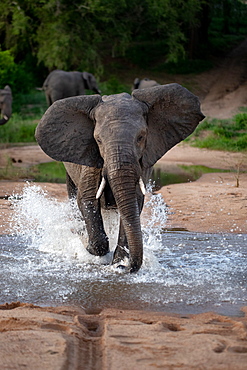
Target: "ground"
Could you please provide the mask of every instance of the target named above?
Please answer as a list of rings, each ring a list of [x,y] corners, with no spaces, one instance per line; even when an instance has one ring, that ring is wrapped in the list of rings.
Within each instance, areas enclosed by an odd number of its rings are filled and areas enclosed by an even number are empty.
[[[0,307],[0,369],[95,369],[99,370],[132,369],[215,369],[247,369],[247,307],[242,309],[243,317],[228,317],[209,312],[197,315],[181,315],[152,312],[104,309],[100,312],[86,312],[78,307],[36,307],[31,304],[12,303],[8,302]],[[160,191],[169,209],[168,223],[163,227],[182,228],[192,231],[215,232],[247,233],[247,173],[247,162],[246,155],[240,154],[196,149],[180,143],[159,161],[159,166],[171,171],[179,164],[198,164],[213,168],[231,170],[231,173],[214,173],[203,175],[198,181],[164,186]],[[199,83],[204,86],[197,91],[202,103],[202,110],[205,115],[220,118],[228,117],[236,113],[239,107],[247,105],[246,40],[217,68],[199,76]],[[15,166],[39,163],[49,160],[37,146],[8,148],[0,153],[0,166],[5,164],[6,154],[13,160]],[[25,183],[0,181],[0,211],[2,223],[0,233],[8,233],[8,224],[11,213],[11,203],[5,198],[14,192],[20,194]],[[54,196],[60,200],[66,199],[65,185],[57,184],[41,184]]]

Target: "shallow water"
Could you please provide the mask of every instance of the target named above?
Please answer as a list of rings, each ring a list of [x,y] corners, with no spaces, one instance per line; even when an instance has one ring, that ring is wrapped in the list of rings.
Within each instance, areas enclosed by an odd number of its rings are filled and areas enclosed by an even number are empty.
[[[181,313],[196,313],[210,310],[229,315],[239,315],[241,306],[247,305],[247,234],[212,234],[192,233],[184,231],[165,231],[166,207],[160,195],[152,195],[146,205],[143,218],[144,262],[140,272],[129,275],[110,265],[112,252],[105,257],[93,257],[85,250],[86,236],[77,216],[73,215],[78,211],[67,202],[62,203],[50,198],[39,186],[27,186],[22,199],[12,199],[15,209],[15,213],[9,235],[0,236],[0,303],[15,301],[29,302],[41,305],[79,305],[90,311],[99,310],[104,307],[113,307],[123,309],[142,309]],[[117,220],[109,218],[107,227],[112,245],[116,237],[115,233]],[[76,233],[80,229],[81,237]]]

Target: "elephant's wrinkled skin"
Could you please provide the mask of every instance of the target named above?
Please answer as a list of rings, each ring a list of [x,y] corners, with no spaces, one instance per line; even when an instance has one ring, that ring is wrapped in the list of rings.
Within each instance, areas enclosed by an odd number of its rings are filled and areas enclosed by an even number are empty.
[[[49,106],[57,100],[80,95],[84,95],[86,89],[91,90],[99,95],[101,93],[98,87],[95,77],[91,73],[74,71],[68,72],[61,70],[53,70],[47,77],[43,84],[43,90],[45,91],[47,103]]]
[[[7,123],[11,116],[12,112],[12,93],[10,88],[7,84],[4,88],[5,89],[0,89],[0,108],[1,112],[0,125],[3,125]]]
[[[89,243],[87,250],[92,254],[101,256],[109,252],[108,239],[102,222],[101,207],[111,207],[115,201],[120,214],[120,226],[118,243],[113,258],[113,263],[117,263],[126,256],[126,249],[129,249],[129,264],[128,271],[133,272],[138,271],[142,264],[143,248],[140,215],[144,202],[143,187],[138,179],[143,178],[144,183],[148,180],[153,166],[168,150],[192,133],[198,124],[204,117],[200,110],[200,104],[197,97],[178,84],[170,84],[142,90],[135,90],[131,96],[126,93],[101,97],[97,95],[75,97],[55,102],[44,115],[36,130],[36,139],[45,152],[55,160],[66,162],[65,166],[68,174],[68,187],[69,195],[77,194],[77,200],[79,208],[85,221],[89,237]],[[102,196],[96,192],[103,178],[106,183]]]

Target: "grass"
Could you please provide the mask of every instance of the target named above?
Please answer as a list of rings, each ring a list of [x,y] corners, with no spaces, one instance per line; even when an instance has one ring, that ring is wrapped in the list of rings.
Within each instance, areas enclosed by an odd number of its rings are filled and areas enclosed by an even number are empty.
[[[64,166],[62,162],[51,162],[49,163],[45,163],[34,166],[32,169],[34,177],[34,181],[39,182],[44,182],[61,183],[65,183],[66,181],[66,174]]]
[[[17,167],[13,165],[13,164],[10,158],[4,168],[0,168],[0,179],[3,180],[12,180],[12,181],[20,179],[28,181],[41,182],[61,183],[65,183],[66,181],[65,169],[62,162],[55,162],[44,163],[26,168],[24,167]]]
[[[9,121],[5,125],[1,126],[0,134],[0,143],[26,143],[35,142],[35,138],[34,135],[36,127],[39,121],[47,108],[44,92],[39,92],[35,90],[29,94],[18,95],[13,97],[13,112],[11,117]]]
[[[186,140],[190,145],[200,148],[228,151],[243,152],[247,151],[247,112],[243,111],[243,112],[236,115],[231,119],[223,120],[219,120],[215,119],[209,120],[205,119],[197,128],[193,134]]]
[[[154,180],[158,188],[162,186],[166,186],[170,184],[183,183],[187,182],[194,181],[200,178],[203,174],[217,172],[229,172],[229,170],[216,169],[207,167],[206,166],[196,165],[187,166],[185,165],[179,165],[178,167],[182,169],[184,173],[173,173],[165,172],[158,170],[155,168],[152,175],[152,180]]]

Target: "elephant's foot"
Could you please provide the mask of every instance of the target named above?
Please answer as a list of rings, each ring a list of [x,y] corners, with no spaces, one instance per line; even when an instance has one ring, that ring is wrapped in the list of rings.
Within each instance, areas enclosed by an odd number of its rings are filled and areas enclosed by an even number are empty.
[[[129,259],[129,252],[127,248],[127,247],[120,246],[118,245],[115,250],[114,253],[113,257],[112,264],[116,264],[124,261],[125,258]]]
[[[103,239],[102,241],[93,243],[89,242],[89,243],[86,249],[90,254],[97,256],[102,256],[106,255],[109,251],[109,244],[108,239]]]

